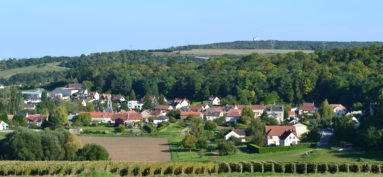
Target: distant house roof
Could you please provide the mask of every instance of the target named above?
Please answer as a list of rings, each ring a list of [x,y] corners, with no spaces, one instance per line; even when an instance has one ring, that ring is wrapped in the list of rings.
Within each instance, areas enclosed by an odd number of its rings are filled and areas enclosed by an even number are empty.
[[[170,105],[157,105],[155,108],[155,109],[160,110],[168,110],[173,107]]]
[[[114,113],[104,112],[81,112],[78,114],[90,114],[92,118],[112,118],[113,114]]]
[[[287,132],[285,131],[290,131],[294,133],[296,136],[296,130],[295,126],[265,126],[265,134],[268,136],[281,136],[285,134]]]
[[[152,119],[155,120],[167,120],[170,118],[166,116],[160,116]]]
[[[217,97],[216,97],[212,96],[214,97],[209,97],[209,101],[212,101],[216,99],[220,99]]]
[[[227,117],[240,117],[242,113],[243,112],[239,109],[230,109],[226,116]]]
[[[141,114],[138,113],[133,111],[128,111],[130,112],[126,112],[114,113],[112,117],[113,120],[119,119],[126,120],[141,120],[142,118]]]
[[[183,116],[189,116],[190,115],[199,116],[203,113],[199,112],[181,112],[180,115]]]
[[[330,104],[330,106],[334,109],[338,107],[341,109],[347,109],[341,104]]]
[[[267,111],[283,111],[283,106],[275,105],[269,105],[271,106],[266,106],[265,109]]]
[[[114,101],[119,101],[123,99],[126,99],[122,96],[115,96],[111,99]]]
[[[218,111],[209,111],[205,113],[206,116],[215,117],[219,117],[220,116],[222,112]]]
[[[26,118],[28,119],[26,120],[33,121],[42,121],[44,119],[48,118],[48,115],[33,114],[32,115],[28,115]]]
[[[291,116],[295,116],[296,112],[295,114],[295,111],[289,111],[289,115]]]
[[[198,105],[190,106],[188,108],[189,110],[194,112],[198,112],[203,110],[206,106],[205,104],[196,104]]]
[[[242,136],[246,136],[246,133],[244,129],[236,129],[228,131],[225,135],[229,134],[230,132],[234,132],[239,135]]]
[[[311,111],[309,112],[314,111],[315,111],[315,107],[314,103],[303,103],[302,106],[299,107],[300,110],[307,111]]]

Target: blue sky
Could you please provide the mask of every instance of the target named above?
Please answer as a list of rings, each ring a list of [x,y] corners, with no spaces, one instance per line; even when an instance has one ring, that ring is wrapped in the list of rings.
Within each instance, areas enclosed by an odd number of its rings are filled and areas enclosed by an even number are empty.
[[[73,56],[105,51],[114,51],[124,49],[152,49],[191,44],[200,44],[244,40],[250,40],[257,34],[261,39],[288,40],[319,40],[342,41],[383,41],[383,25],[382,21],[383,13],[383,1],[378,0],[259,0],[128,0],[0,0],[0,58],[14,57],[19,58],[27,57],[56,56]]]

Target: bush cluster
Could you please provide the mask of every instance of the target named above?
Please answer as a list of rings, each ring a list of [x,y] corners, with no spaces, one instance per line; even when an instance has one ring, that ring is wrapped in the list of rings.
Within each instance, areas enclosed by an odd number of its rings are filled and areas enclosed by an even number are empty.
[[[272,152],[287,151],[292,150],[305,148],[312,147],[315,145],[312,143],[302,143],[298,144],[289,146],[279,146],[263,147],[253,144],[249,144],[248,143],[247,148],[250,152],[257,153],[265,153]]]

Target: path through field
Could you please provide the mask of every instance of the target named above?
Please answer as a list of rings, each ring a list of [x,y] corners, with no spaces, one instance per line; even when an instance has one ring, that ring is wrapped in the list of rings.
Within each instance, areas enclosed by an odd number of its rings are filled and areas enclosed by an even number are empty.
[[[167,161],[171,160],[171,155],[169,149],[168,140],[164,138],[141,138],[119,137],[102,137],[82,136],[78,136],[83,142],[84,144],[91,143],[99,144],[105,147],[108,151],[112,160],[138,161]]]

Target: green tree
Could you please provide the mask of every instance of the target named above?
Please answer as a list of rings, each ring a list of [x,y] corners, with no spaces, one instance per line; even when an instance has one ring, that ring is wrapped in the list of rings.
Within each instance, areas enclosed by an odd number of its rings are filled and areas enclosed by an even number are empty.
[[[319,111],[319,113],[321,117],[321,122],[320,122],[322,127],[327,127],[331,125],[331,121],[333,117],[333,113],[334,114],[333,110],[329,104],[326,98],[321,105]]]
[[[86,90],[87,88],[88,92],[90,90],[93,88],[94,84],[92,81],[83,81],[82,84]]]
[[[269,117],[267,113],[265,112],[263,112],[260,117],[260,120],[266,124],[267,125],[278,125],[278,122],[275,118]]]
[[[196,147],[197,139],[195,136],[191,135],[187,135],[182,141],[181,143],[183,147],[189,149],[190,153],[192,151],[190,150]]]
[[[254,119],[255,115],[251,108],[247,107],[245,107],[242,109],[242,113],[241,116],[239,120],[239,123],[245,124],[249,124],[252,119]]]
[[[94,161],[103,160],[109,160],[109,154],[107,150],[102,146],[97,144],[86,144],[83,148],[78,151],[77,155],[80,160]]]
[[[29,126],[28,125],[27,121],[25,117],[21,115],[15,115],[12,120],[12,124],[16,127],[20,126],[25,127]]]
[[[135,91],[132,89],[129,96],[129,100],[137,100],[137,97]]]
[[[219,145],[217,147],[220,155],[231,155],[236,153],[236,151],[234,143],[230,141],[223,141],[217,144]]]
[[[159,97],[158,102],[159,105],[165,105],[166,104],[165,97],[165,96],[161,94]]]
[[[90,114],[89,113],[85,113],[83,114],[79,114],[79,115],[74,117],[74,122],[77,122],[75,123],[81,125],[85,126],[89,126],[91,122],[92,118]]]
[[[67,134],[67,139],[63,146],[64,146],[65,152],[65,159],[68,160],[73,160],[75,159],[77,155],[75,154],[79,151],[78,150],[82,148],[82,143],[76,135],[72,134]]]
[[[210,131],[214,131],[217,127],[217,123],[210,120],[209,120],[205,122],[204,129]]]
[[[127,129],[126,128],[124,124],[119,124],[121,125],[117,125],[119,126],[115,128],[115,131],[118,132],[122,133],[123,132]]]
[[[59,106],[51,113],[50,114],[47,121],[44,122],[42,126],[45,128],[46,127],[50,127],[48,128],[54,129],[63,128],[64,126],[68,121],[67,116],[68,118],[68,116],[64,107],[60,106]]]

